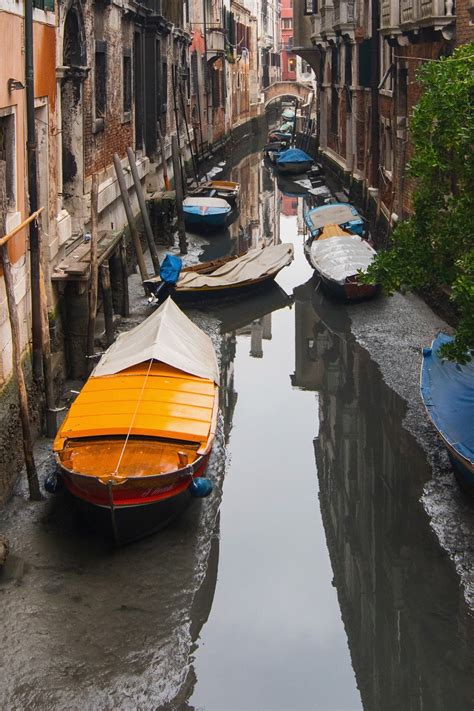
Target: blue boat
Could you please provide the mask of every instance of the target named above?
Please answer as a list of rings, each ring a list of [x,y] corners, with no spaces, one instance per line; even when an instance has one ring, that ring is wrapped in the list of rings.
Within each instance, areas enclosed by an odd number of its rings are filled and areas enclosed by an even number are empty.
[[[296,148],[291,148],[283,151],[277,156],[276,163],[277,169],[284,174],[301,174],[306,172],[311,169],[314,161],[309,155],[300,149]]]
[[[457,480],[464,489],[474,496],[474,358],[465,366],[439,357],[439,350],[442,345],[453,341],[450,336],[440,333],[429,348],[424,348],[421,375],[421,396],[429,417],[446,445],[451,463]]]
[[[230,216],[232,209],[229,202],[221,198],[191,196],[186,198],[183,202],[184,219],[187,226],[203,229],[215,229],[226,225]]]
[[[331,224],[337,225],[346,231],[359,236],[364,236],[365,230],[365,226],[364,221],[354,206],[347,203],[332,203],[330,204],[312,208],[305,211],[304,218],[312,238],[318,238],[326,225]]]

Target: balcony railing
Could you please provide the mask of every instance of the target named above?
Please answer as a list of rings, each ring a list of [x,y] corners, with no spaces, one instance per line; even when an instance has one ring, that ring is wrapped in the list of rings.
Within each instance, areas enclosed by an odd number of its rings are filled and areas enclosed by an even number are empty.
[[[454,4],[453,0],[401,0],[400,21],[402,28],[408,25],[433,26],[437,29],[441,29],[452,22],[454,17]]]
[[[400,23],[400,2],[397,0],[382,0],[381,5],[381,30],[396,28]]]
[[[321,9],[321,34],[334,34],[334,10],[333,3],[326,1]]]
[[[338,29],[341,27],[353,24],[354,22],[354,0],[334,0],[334,26]]]

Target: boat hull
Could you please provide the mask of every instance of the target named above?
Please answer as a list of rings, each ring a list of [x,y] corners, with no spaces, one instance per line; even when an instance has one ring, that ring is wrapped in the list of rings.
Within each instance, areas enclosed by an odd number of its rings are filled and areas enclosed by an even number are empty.
[[[297,175],[307,173],[312,167],[314,161],[305,161],[307,162],[291,163],[286,163],[282,164],[277,162],[276,165],[277,169],[281,174],[286,175]]]
[[[325,291],[331,296],[339,300],[349,302],[354,302],[368,300],[375,297],[380,291],[380,285],[361,284],[355,279],[347,279],[345,283],[341,284],[322,275],[316,270],[318,276]]]
[[[88,525],[99,534],[114,541],[118,545],[123,545],[148,536],[164,528],[187,509],[193,498],[190,491],[192,478],[204,476],[210,454],[206,454],[190,466],[188,470],[157,477],[141,477],[119,485],[103,484],[93,477],[79,475],[60,466],[60,471],[66,488],[76,501],[79,510]]]
[[[225,227],[227,224],[231,213],[227,211],[222,213],[201,215],[200,214],[190,213],[185,210],[184,213],[184,217],[186,225],[192,227],[196,227],[202,230],[205,229],[217,229],[221,227]]]
[[[456,479],[460,487],[472,498],[474,498],[474,468],[465,460],[460,457],[453,449],[448,446],[448,453],[451,465]]]

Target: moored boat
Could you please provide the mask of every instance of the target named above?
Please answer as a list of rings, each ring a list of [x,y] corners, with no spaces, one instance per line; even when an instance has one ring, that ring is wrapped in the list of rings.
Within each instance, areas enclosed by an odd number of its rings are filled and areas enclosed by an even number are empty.
[[[290,242],[251,250],[242,255],[209,263],[204,263],[171,272],[167,275],[167,259],[175,263],[178,258],[174,256],[165,258],[160,275],[144,282],[145,287],[161,301],[163,292],[171,294],[174,300],[185,302],[200,301],[204,298],[215,297],[228,298],[261,287],[275,279],[279,271],[290,264],[294,257],[294,248]],[[165,281],[167,289],[162,288]]]
[[[280,152],[276,158],[276,166],[279,171],[285,174],[301,174],[306,172],[312,168],[314,161],[307,153],[297,148],[290,148],[285,151]]]
[[[187,225],[191,227],[197,227],[201,229],[215,229],[226,225],[231,215],[232,209],[228,201],[221,198],[196,196],[188,196],[183,202],[183,206],[184,218]]]
[[[190,196],[203,197],[213,197],[222,199],[228,202],[232,209],[239,207],[240,189],[240,184],[236,182],[228,181],[209,180],[201,184],[190,192]]]
[[[421,371],[421,396],[428,415],[446,446],[455,476],[459,483],[470,495],[474,495],[474,359],[464,365],[441,358],[438,352],[442,345],[450,342],[453,338],[441,332],[433,341],[430,348],[424,348]]]
[[[54,441],[53,449],[65,486],[75,498],[91,526],[122,544],[143,537],[165,526],[188,506],[194,494],[206,493],[210,490],[209,481],[203,478],[214,440],[218,408],[218,368],[215,352],[210,338],[189,320],[169,298],[157,311],[131,331],[121,334],[103,356],[74,402]]]
[[[337,225],[326,225],[318,237],[305,244],[305,252],[309,261],[319,276],[323,285],[330,293],[338,298],[348,301],[357,301],[370,298],[376,295],[380,289],[379,285],[374,285],[361,283],[359,279],[359,271],[365,272],[373,260],[376,254],[375,250],[364,240],[358,235],[353,235],[344,231]]]
[[[312,237],[317,239],[326,225],[337,225],[343,230],[358,235],[363,236],[365,232],[365,227],[363,219],[354,206],[347,203],[338,202],[312,208],[304,212],[304,219]]]

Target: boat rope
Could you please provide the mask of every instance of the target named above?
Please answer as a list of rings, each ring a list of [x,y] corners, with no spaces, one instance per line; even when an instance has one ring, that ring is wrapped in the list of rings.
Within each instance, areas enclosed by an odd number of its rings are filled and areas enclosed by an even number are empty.
[[[147,381],[153,362],[153,358],[151,358],[148,367],[147,371],[144,378],[143,383],[135,408],[131,421],[123,446],[115,469],[112,476],[118,476],[119,467],[120,467],[128,442],[136,417],[143,395],[144,391]]]

